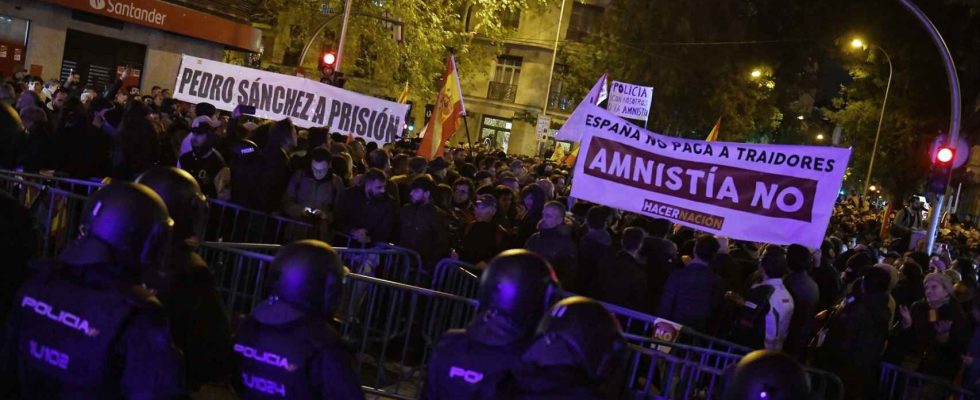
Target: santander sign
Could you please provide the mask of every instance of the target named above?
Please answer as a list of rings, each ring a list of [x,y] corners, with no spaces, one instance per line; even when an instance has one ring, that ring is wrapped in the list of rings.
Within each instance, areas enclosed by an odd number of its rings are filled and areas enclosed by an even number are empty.
[[[119,1],[107,0],[89,0],[89,6],[96,11],[104,11],[111,14],[162,26],[165,22],[167,15],[156,10],[155,8],[151,9],[142,8],[132,2],[124,3]]]

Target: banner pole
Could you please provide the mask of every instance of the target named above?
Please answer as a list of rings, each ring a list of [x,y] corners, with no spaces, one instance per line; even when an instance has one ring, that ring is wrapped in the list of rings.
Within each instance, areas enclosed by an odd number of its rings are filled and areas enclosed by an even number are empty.
[[[465,114],[462,118],[464,122],[464,126],[466,134],[467,140],[470,150],[471,152],[473,149],[473,147],[467,121],[468,119],[466,115]]]

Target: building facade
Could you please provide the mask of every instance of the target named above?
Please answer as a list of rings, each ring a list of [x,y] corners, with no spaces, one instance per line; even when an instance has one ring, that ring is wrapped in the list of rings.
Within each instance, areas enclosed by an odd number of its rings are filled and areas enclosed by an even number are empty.
[[[558,45],[572,43],[588,34],[601,15],[607,1],[565,0],[564,13],[561,17],[561,2],[557,2],[549,9],[539,12],[522,12],[504,16],[504,24],[514,29],[494,63],[486,65],[484,73],[461,75],[464,98],[467,109],[467,118],[472,141],[491,144],[512,154],[533,155],[555,148],[554,130],[566,120],[580,99],[572,99],[564,91],[564,73],[567,69],[560,58],[555,61],[553,75],[551,71],[558,30]],[[539,136],[536,128],[538,118],[545,110],[546,101],[550,128],[544,136]],[[458,132],[452,141],[459,143],[466,143],[465,132]]]
[[[148,88],[154,86],[173,88],[182,53],[220,61],[226,48],[257,53],[261,48],[261,31],[234,16],[215,13],[205,8],[196,9],[160,0],[4,0],[0,5],[0,74],[9,75],[20,70],[45,78],[66,78],[70,71],[80,74],[82,83],[98,89],[115,79],[127,66],[133,69],[133,75],[125,84]],[[195,3],[206,6],[209,1]]]

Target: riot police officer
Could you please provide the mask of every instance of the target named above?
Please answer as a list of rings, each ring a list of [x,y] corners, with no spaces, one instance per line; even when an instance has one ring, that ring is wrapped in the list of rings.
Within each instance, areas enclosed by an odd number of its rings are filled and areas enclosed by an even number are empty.
[[[158,300],[148,291],[137,285],[141,272],[162,262],[170,239],[172,224],[163,201],[143,184],[113,183],[94,193],[83,211],[80,238],[67,247],[54,262],[41,266],[38,272],[22,286],[16,298],[15,309],[9,318],[3,357],[5,365],[0,377],[8,385],[0,385],[0,393],[19,393],[24,399],[88,398],[109,399],[140,398],[151,399],[172,398],[182,395],[179,353],[173,345],[165,312]]]
[[[616,379],[622,372],[627,346],[617,319],[597,301],[580,296],[575,296],[561,300],[552,307],[539,324],[534,341],[522,357],[522,367],[514,374],[511,382],[506,385],[511,397],[517,399],[602,399],[619,398],[622,379]]]
[[[784,400],[807,399],[810,395],[810,382],[802,366],[791,357],[784,353],[768,350],[757,350],[743,357],[736,366],[733,375],[725,392],[725,400],[743,400],[747,399]]]
[[[450,330],[443,335],[433,351],[428,367],[426,383],[423,388],[422,398],[430,400],[443,399],[497,399],[496,388],[520,363],[520,357],[529,343],[538,322],[559,290],[558,282],[552,267],[540,255],[521,249],[513,249],[502,252],[492,259],[482,276],[478,292],[479,307],[476,315],[464,330]]]
[[[364,399],[359,380],[352,368],[352,357],[342,346],[340,335],[327,322],[339,304],[342,288],[342,281],[346,271],[337,253],[328,244],[315,240],[303,240],[284,246],[277,254],[272,263],[272,273],[278,275],[269,298],[255,307],[252,314],[245,320],[234,341],[237,375],[232,380],[239,395],[246,399],[286,398],[293,399]]]
[[[168,256],[162,268],[147,270],[142,277],[144,284],[155,293],[167,310],[175,343],[184,353],[187,387],[195,391],[204,383],[224,381],[229,376],[232,361],[230,325],[217,292],[212,275],[203,259],[195,252],[206,222],[207,202],[196,180],[185,171],[171,167],[156,167],[142,174],[137,180],[155,191],[164,201],[174,222],[173,233]]]

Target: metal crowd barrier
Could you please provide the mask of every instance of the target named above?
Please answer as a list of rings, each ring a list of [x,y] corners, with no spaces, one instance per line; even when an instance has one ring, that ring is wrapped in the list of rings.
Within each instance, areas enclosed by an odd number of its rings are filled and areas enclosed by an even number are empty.
[[[51,178],[41,175],[20,173],[2,170],[0,174],[0,188],[7,192],[30,211],[41,239],[38,257],[49,258],[56,256],[67,243],[77,236],[82,213],[89,194],[98,188],[97,183],[59,178]]]
[[[918,399],[927,400],[972,400],[977,398],[975,394],[952,382],[906,369],[889,363],[882,363],[879,379],[878,390],[878,398],[892,400]]]
[[[302,239],[313,238],[321,238],[317,227],[310,223],[243,207],[229,202],[217,199],[209,199],[209,204],[206,229],[202,239],[208,241],[267,243],[283,244]]]

